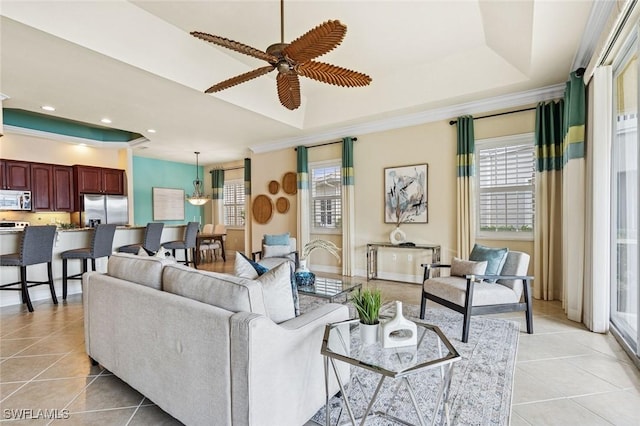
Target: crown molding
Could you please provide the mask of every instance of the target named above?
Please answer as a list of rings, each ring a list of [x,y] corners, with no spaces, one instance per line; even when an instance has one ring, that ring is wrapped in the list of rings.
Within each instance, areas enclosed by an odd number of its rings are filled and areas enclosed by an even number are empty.
[[[372,121],[365,123],[341,127],[324,132],[251,146],[250,150],[254,153],[259,154],[304,145],[309,145],[334,139],[340,139],[346,135],[361,135],[414,126],[442,120],[446,120],[463,115],[489,113],[497,110],[520,107],[564,97],[565,83],[537,89],[489,98],[484,100],[471,102],[390,118]]]
[[[48,139],[73,144],[82,144],[99,148],[115,148],[120,149],[133,147],[149,141],[147,138],[143,137],[127,142],[105,142],[72,136],[65,135],[26,128],[4,124],[4,134],[14,134]]]

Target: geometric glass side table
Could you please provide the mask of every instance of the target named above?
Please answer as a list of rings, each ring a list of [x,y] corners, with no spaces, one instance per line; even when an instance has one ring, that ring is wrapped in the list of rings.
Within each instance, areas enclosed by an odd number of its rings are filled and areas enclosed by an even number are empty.
[[[443,409],[443,418],[449,425],[449,412],[448,397],[454,363],[460,360],[460,355],[437,326],[432,325],[416,320],[418,345],[384,349],[380,342],[370,345],[360,344],[359,319],[353,319],[336,323],[328,324],[325,328],[321,352],[325,357],[325,383],[328,390],[329,370],[329,363],[339,384],[342,398],[351,422],[355,426],[357,422],[339,371],[335,362],[344,362],[356,367],[370,371],[380,376],[376,387],[363,414],[359,419],[362,426],[372,417],[382,417],[400,424],[408,425],[408,422],[381,411],[372,412],[372,408],[386,379],[395,379],[401,381],[396,388],[396,394],[402,384],[406,388],[420,425],[427,424],[424,413],[419,408],[414,390],[409,377],[429,369],[440,368],[440,381],[431,423],[434,424],[440,405]],[[330,426],[329,396],[327,391],[326,396],[326,425]]]

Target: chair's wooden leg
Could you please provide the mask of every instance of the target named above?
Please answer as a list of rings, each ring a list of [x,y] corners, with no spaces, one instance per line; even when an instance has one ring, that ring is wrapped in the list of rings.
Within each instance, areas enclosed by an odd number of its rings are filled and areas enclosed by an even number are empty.
[[[28,291],[27,282],[27,275],[26,266],[20,266],[21,285],[23,298],[23,302],[27,305],[29,312],[33,312],[34,310]]]
[[[188,250],[191,252],[191,262],[193,265],[194,269],[198,269],[198,267],[196,261],[196,249],[195,247]]]
[[[97,270],[96,265],[96,259],[94,258],[91,259],[92,270],[95,271]]]
[[[82,259],[82,273],[86,273],[88,270],[88,259]]]
[[[532,309],[533,311],[532,302],[532,298],[530,286],[530,280],[524,280],[523,284],[523,289],[526,306],[525,314],[526,318],[527,332],[529,334],[533,334],[533,320]]]
[[[51,293],[52,299],[54,304],[58,304],[53,278],[52,266],[52,262],[47,262],[48,276],[48,281]]]
[[[63,294],[63,300],[67,300],[68,273],[68,259],[64,258],[66,259],[63,259],[62,270]]]

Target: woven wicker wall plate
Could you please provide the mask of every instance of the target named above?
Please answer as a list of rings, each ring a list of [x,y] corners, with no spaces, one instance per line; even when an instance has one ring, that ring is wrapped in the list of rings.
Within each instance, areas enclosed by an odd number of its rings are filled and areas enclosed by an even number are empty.
[[[269,193],[276,195],[280,188],[280,184],[278,181],[274,180],[273,180],[269,182],[268,187]]]
[[[271,220],[273,213],[273,204],[271,200],[268,196],[260,194],[256,197],[253,202],[252,209],[253,217],[257,223],[262,224],[266,224]]]
[[[287,213],[290,207],[290,203],[288,199],[284,197],[279,197],[276,201],[276,210],[280,213]]]
[[[286,194],[293,195],[297,194],[297,177],[296,173],[292,172],[286,172],[282,179],[282,186],[283,190]]]

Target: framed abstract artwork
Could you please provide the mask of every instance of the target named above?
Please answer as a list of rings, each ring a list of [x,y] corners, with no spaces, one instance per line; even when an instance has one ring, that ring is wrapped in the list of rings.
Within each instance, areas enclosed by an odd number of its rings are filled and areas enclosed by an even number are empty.
[[[384,169],[384,183],[385,187],[384,202],[384,222],[399,225],[402,223],[428,223],[428,200],[427,196],[428,180],[428,164],[418,164],[398,167],[390,167]]]

